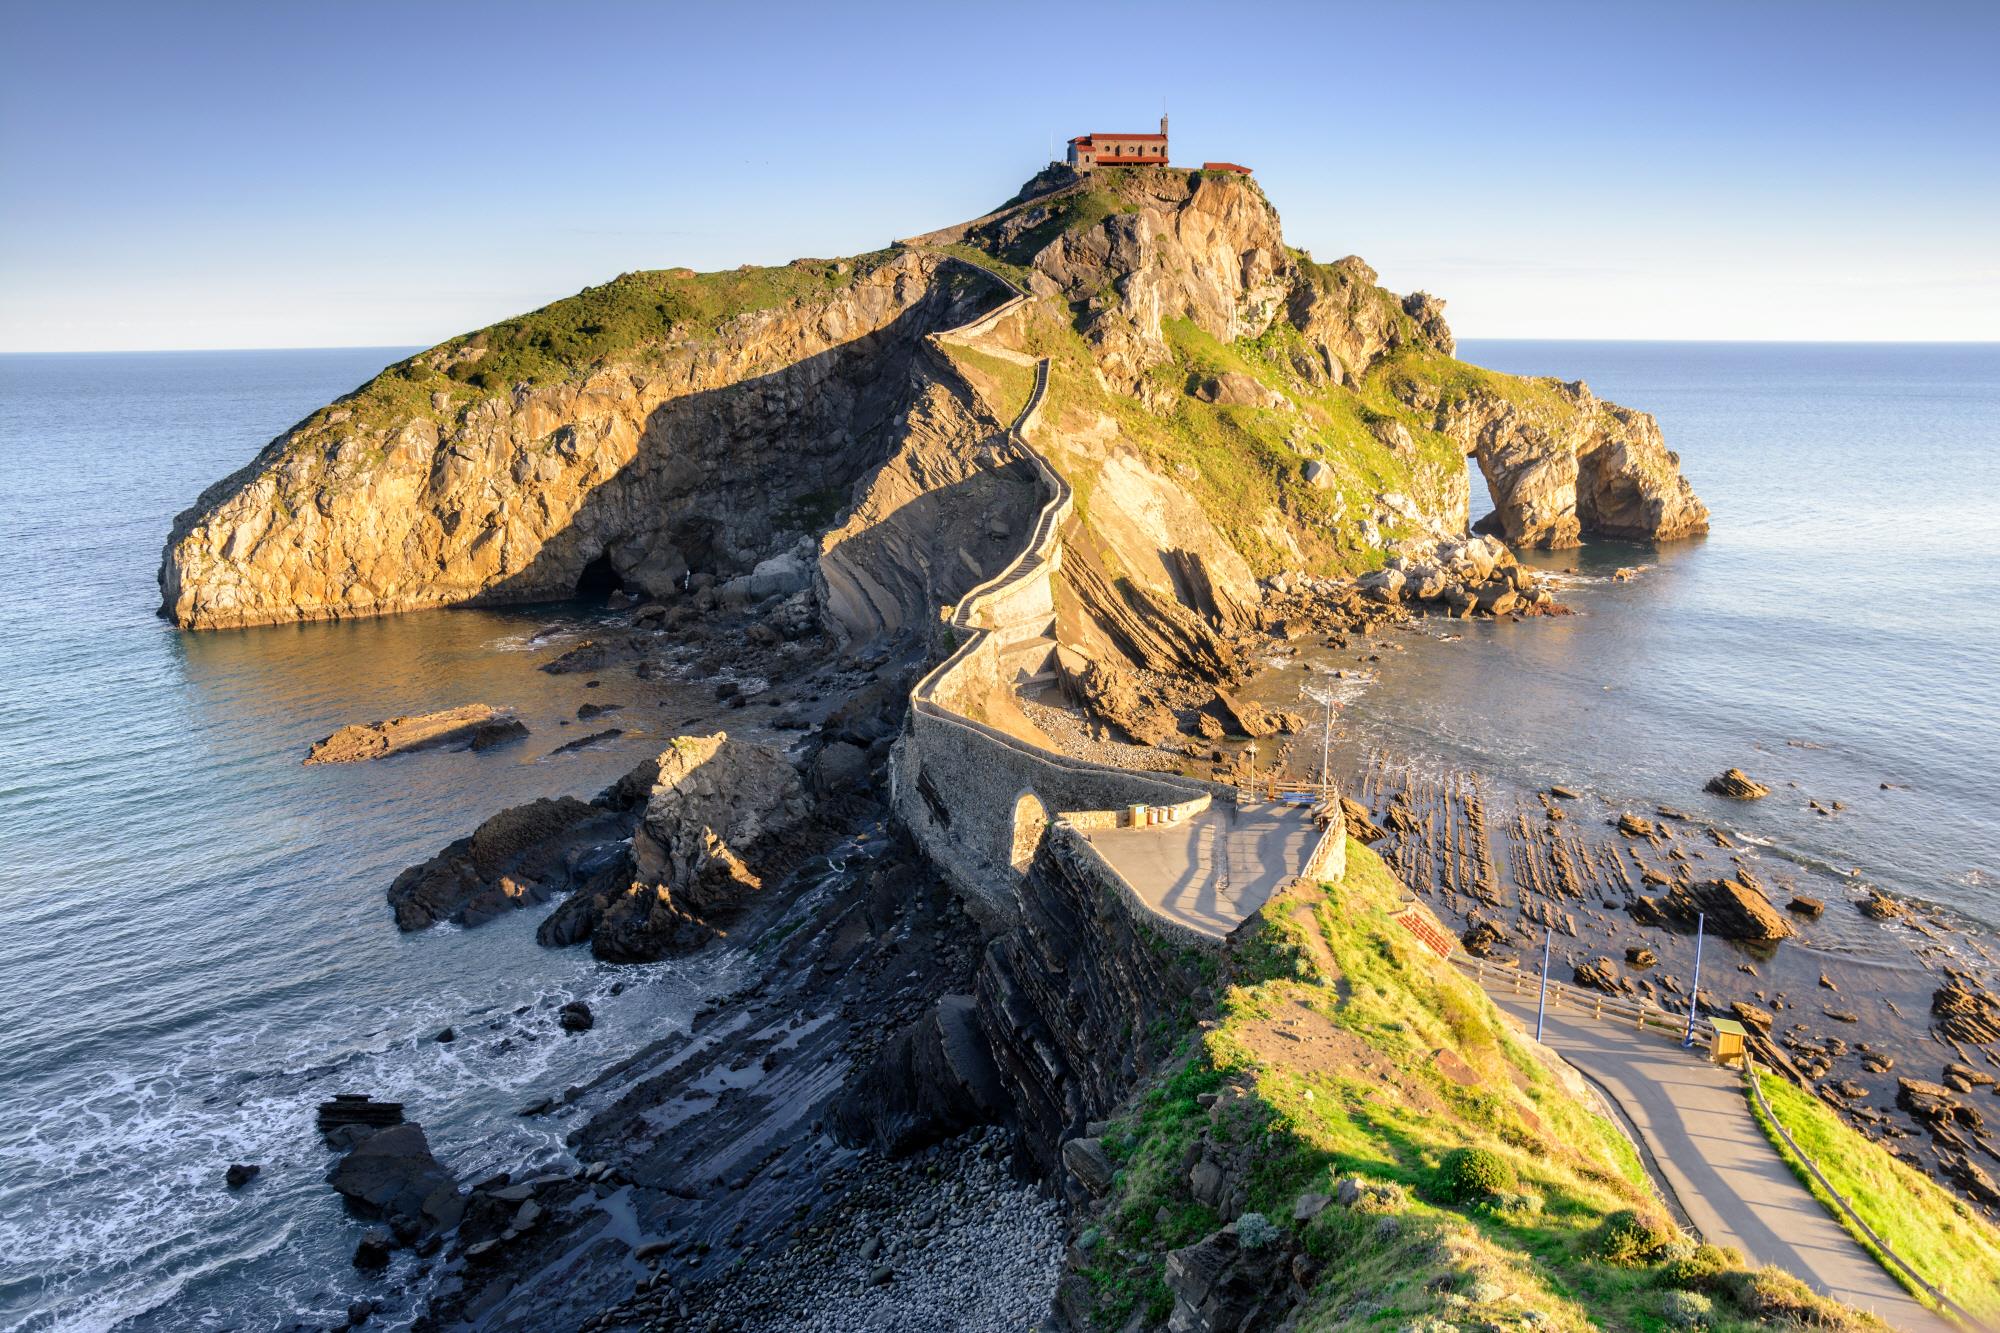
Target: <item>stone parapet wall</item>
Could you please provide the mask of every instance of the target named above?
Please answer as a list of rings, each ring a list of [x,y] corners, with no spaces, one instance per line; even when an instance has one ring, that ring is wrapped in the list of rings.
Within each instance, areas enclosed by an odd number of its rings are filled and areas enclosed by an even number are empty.
[[[1223,949],[1224,941],[1167,918],[1156,912],[1077,827],[1064,820],[1053,827],[1049,835],[1055,848],[1078,877],[1089,881],[1120,907],[1142,938],[1155,937],[1172,949],[1193,949],[1219,954]]]
[[[1095,831],[1147,826],[1170,827],[1180,824],[1211,807],[1214,797],[1210,794],[1205,794],[1171,805],[1145,805],[1142,810],[1150,817],[1137,825],[1132,820],[1132,807],[1075,811],[1064,810],[1057,813],[1057,819],[1070,827],[1085,831]]]
[[[985,720],[991,703],[1010,690],[1000,657],[1008,647],[1053,631],[1052,575],[1061,567],[1061,530],[1074,506],[1070,485],[1022,436],[1040,409],[1047,388],[1047,362],[1038,367],[1035,391],[1008,433],[1009,444],[1035,468],[1046,497],[1025,547],[1007,567],[966,594],[950,617],[950,632],[962,637],[950,654],[913,689],[908,724],[891,760],[892,803],[924,850],[987,916],[1010,921],[1018,914],[1023,842],[1064,812],[1080,812],[1073,820],[1116,819],[1133,804],[1168,808],[1170,823],[1183,820],[1235,789],[1200,779],[1140,772],[1072,758],[1009,734]],[[1214,941],[1155,914],[1080,835],[1072,835],[1086,864],[1100,865],[1128,908],[1151,926],[1212,948]],[[933,336],[948,341],[977,336],[1020,308],[1027,297],[1004,279],[980,268],[1015,291],[1015,298],[959,328]],[[1337,878],[1344,872],[1344,840],[1324,837],[1309,862],[1318,878]]]
[[[1322,833],[1299,873],[1300,878],[1316,882],[1341,880],[1344,876],[1346,863],[1347,835],[1344,819],[1335,818]]]

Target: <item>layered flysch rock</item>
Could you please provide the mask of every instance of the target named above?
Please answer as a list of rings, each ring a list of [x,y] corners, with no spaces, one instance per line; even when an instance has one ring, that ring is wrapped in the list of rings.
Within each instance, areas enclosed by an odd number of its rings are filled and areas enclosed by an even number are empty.
[[[672,592],[691,568],[735,575],[817,533],[847,501],[849,487],[890,452],[896,408],[909,392],[909,368],[924,334],[962,318],[961,300],[991,303],[995,294],[941,274],[937,256],[903,253],[843,263],[841,278],[810,298],[726,317],[713,325],[663,326],[654,337],[531,384],[499,385],[455,373],[494,355],[477,334],[411,359],[273,442],[248,466],[210,489],[174,523],[160,574],[164,615],[183,627],[210,628],[379,614],[429,606],[569,597],[592,569],[658,596]],[[576,316],[584,335],[596,330],[588,310]]]

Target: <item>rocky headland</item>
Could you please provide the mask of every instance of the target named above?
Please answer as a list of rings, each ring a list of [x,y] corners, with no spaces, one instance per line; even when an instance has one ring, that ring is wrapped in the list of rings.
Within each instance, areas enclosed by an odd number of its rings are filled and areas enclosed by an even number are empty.
[[[1324,264],[1287,245],[1271,203],[1243,176],[1158,169],[1041,177],[998,213],[866,256],[720,274],[641,272],[414,356],[296,426],[176,520],[160,573],[165,616],[200,629],[611,593],[619,610],[545,671],[629,670],[637,681],[702,670],[748,725],[641,742],[636,767],[593,800],[556,796],[500,811],[385,888],[403,930],[545,908],[537,939],[620,964],[739,947],[753,979],[591,1080],[523,1108],[561,1133],[575,1165],[452,1188],[457,1218],[412,1232],[430,1328],[931,1328],[1088,1327],[1193,1330],[1345,1325],[1394,1307],[1429,1327],[1638,1325],[1683,1295],[1740,1326],[1874,1327],[1783,1277],[1678,1237],[1588,1090],[1512,1031],[1472,985],[1415,942],[1404,885],[1440,902],[1423,787],[1368,777],[1354,789],[1341,895],[1298,880],[1226,940],[1189,939],[1132,910],[1058,811],[1080,789],[1162,805],[1245,778],[1252,742],[1291,757],[1312,720],[1259,693],[1268,658],[1313,647],[1379,663],[1385,637],[1420,617],[1527,618],[1565,610],[1515,550],[1699,535],[1708,518],[1651,418],[1565,382],[1498,375],[1457,361],[1441,300],[1388,293],[1359,258]],[[1741,868],[1680,869],[1682,835],[1646,820],[1661,879],[1647,899],[1666,936],[1694,909],[1773,945],[1793,928]],[[1471,858],[1452,888],[1490,907],[1478,947],[1495,955],[1521,943],[1523,922],[1571,910],[1547,896],[1506,898]],[[1939,1013],[1970,1042],[1994,1016],[1971,984]],[[1924,1087],[1911,1102],[1973,1153],[1976,1130]],[[1498,508],[1470,535],[1468,465],[1481,468]],[[1013,767],[1045,773],[1046,809]]]

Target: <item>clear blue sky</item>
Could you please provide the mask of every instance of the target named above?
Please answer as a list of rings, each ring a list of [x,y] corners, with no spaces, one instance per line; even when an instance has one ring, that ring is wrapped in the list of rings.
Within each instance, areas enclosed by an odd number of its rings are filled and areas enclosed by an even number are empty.
[[[0,350],[428,344],[637,267],[721,267],[854,252],[979,212],[1010,194],[1070,133],[1149,126],[1170,109],[1176,161],[1247,161],[1284,214],[1289,239],[1325,259],[1358,252],[1394,287],[1442,294],[1461,337],[2000,339],[2000,5],[1964,3],[1458,3],[1388,0],[1362,5],[839,5],[548,3],[133,3],[7,0],[0,8]]]

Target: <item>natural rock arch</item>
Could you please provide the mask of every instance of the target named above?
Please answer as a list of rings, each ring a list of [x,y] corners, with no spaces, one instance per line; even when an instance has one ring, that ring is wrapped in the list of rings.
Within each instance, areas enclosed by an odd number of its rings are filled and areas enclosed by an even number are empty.
[[[1016,798],[1013,812],[1010,863],[1017,872],[1025,875],[1049,822],[1047,810],[1043,803],[1032,790],[1024,790]]]

